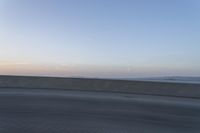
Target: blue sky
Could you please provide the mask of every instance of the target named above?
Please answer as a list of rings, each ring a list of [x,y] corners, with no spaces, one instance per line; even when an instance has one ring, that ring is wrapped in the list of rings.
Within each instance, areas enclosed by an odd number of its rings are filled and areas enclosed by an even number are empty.
[[[200,2],[197,0],[106,0],[1,0],[0,21],[0,55],[0,74],[44,75],[51,76],[79,76],[102,77],[139,77],[179,75],[180,76],[200,76],[200,25]]]

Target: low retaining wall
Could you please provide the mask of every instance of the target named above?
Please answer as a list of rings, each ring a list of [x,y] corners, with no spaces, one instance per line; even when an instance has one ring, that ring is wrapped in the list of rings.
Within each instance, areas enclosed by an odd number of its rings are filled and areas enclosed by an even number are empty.
[[[0,76],[0,87],[13,88],[35,88],[56,89],[63,89],[76,90],[97,91],[119,92],[127,93],[146,94],[156,95],[173,96],[185,97],[200,98],[200,84],[195,84],[173,83],[165,83],[155,82],[133,81],[117,80],[97,79],[75,78],[64,78],[44,77],[40,77],[18,76]]]

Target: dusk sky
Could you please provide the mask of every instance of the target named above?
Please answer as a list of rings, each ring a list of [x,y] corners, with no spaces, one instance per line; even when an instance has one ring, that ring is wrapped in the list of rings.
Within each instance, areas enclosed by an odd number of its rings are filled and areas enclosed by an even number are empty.
[[[163,76],[200,76],[200,0],[0,0],[0,75],[31,75],[54,76],[64,76],[68,77],[72,76],[89,77],[124,78]]]

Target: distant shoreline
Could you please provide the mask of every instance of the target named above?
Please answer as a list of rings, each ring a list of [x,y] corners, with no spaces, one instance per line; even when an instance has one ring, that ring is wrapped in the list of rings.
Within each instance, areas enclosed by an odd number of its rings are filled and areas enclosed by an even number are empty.
[[[80,79],[91,79],[108,80],[117,80],[130,81],[134,81],[151,82],[168,83],[175,83],[192,84],[200,84],[200,76],[193,76],[195,77],[190,76],[186,77],[188,76],[170,76],[156,77],[152,77],[136,78],[110,78],[96,77],[92,77],[76,76],[68,76],[70,77],[62,76],[48,76],[32,75],[34,76],[28,75],[0,75],[0,77],[3,76],[21,77],[30,77],[47,78],[63,78]]]
[[[177,83],[156,82],[148,81],[135,81],[131,80],[113,79],[88,78],[73,78],[51,77],[29,76],[13,76],[3,75],[1,76],[0,77],[0,88],[14,88],[35,89],[56,89],[69,90],[90,91],[112,92],[123,93],[131,93],[136,94],[151,95],[168,96],[179,97],[196,98],[200,98],[200,84]]]

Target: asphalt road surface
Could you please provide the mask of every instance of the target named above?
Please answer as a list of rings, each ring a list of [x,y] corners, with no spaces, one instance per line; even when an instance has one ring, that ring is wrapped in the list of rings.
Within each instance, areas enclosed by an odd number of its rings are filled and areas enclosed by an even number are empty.
[[[12,89],[0,88],[0,133],[200,133],[200,99],[179,98],[171,97],[127,94],[114,93],[73,91],[40,89]]]

